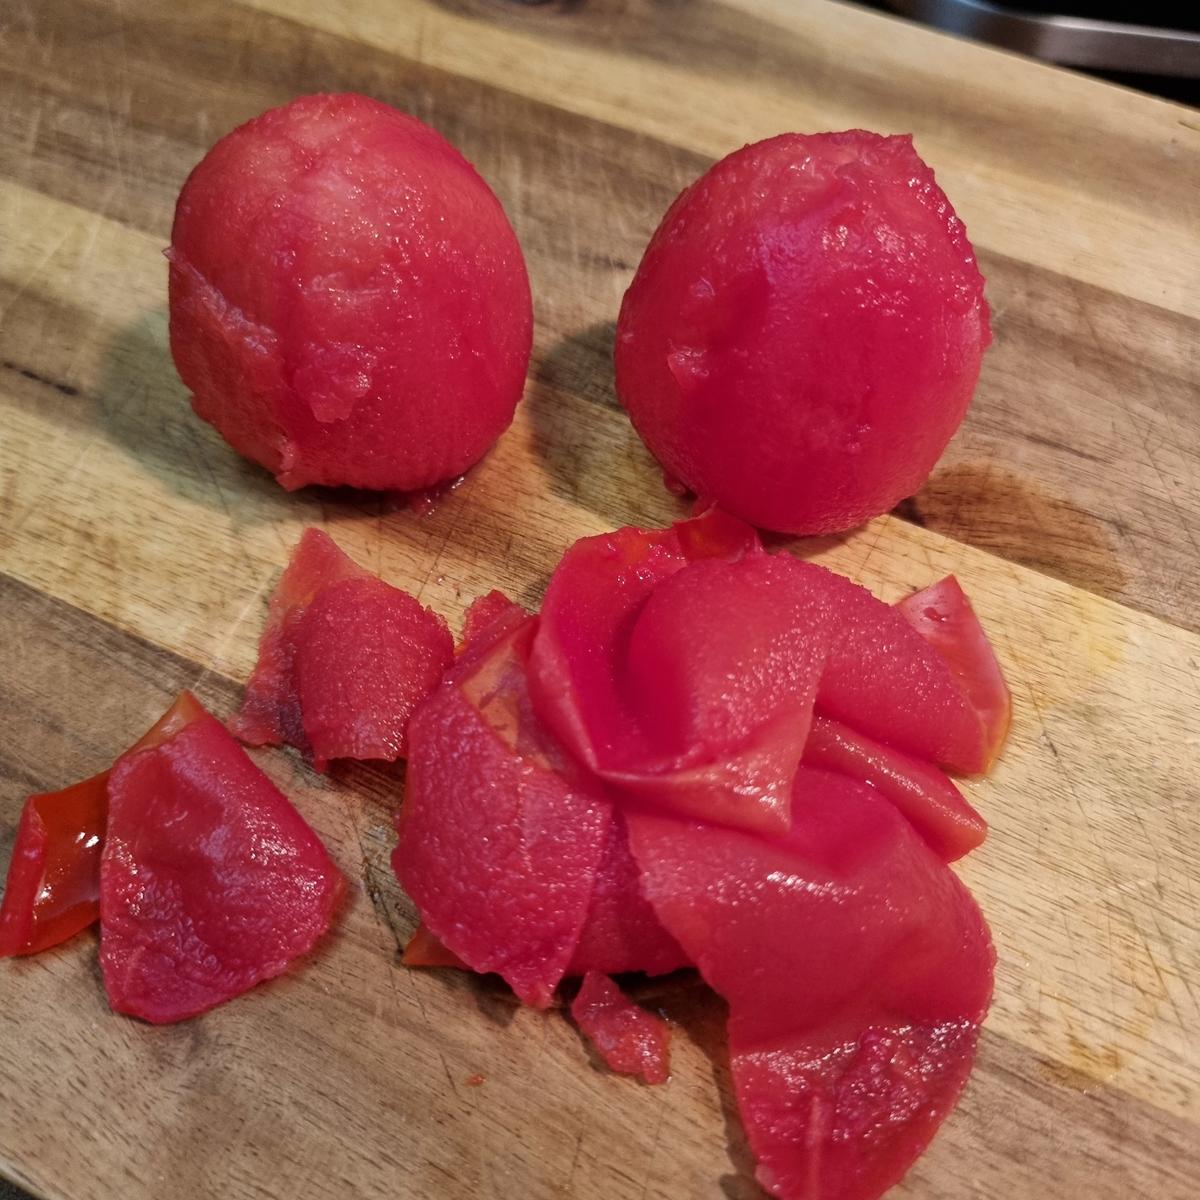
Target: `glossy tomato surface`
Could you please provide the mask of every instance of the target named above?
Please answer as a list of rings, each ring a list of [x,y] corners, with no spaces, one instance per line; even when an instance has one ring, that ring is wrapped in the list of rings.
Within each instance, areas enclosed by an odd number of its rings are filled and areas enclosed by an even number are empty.
[[[459,474],[480,459],[510,421],[521,394],[531,345],[531,297],[522,252],[498,200],[467,160],[435,131],[412,117],[363,95],[307,95],[263,114],[220,139],[191,174],[178,199],[170,252],[170,330],[173,358],[198,414],[216,427],[235,449],[269,469],[289,490],[313,483],[393,490],[423,489]]]
[[[631,843],[649,902],[710,983],[730,1004],[730,1050],[739,1107],[764,1187],[785,1200],[874,1200],[903,1175],[953,1106],[972,1066],[978,1032],[991,997],[994,955],[987,927],[968,892],[887,800],[869,786],[802,766],[793,826],[784,838],[764,839],[748,832],[650,814],[630,815]]]
[[[419,908],[424,926],[445,948],[476,971],[499,973],[525,1003],[545,1008],[570,962],[587,915],[595,875],[603,854],[612,813],[608,800],[596,789],[566,777],[564,758],[533,716],[524,675],[534,622],[530,619],[490,647],[482,658],[462,660],[411,722],[405,798],[397,818],[398,842],[392,861],[397,878]]]
[[[695,492],[760,527],[801,535],[851,529],[918,491],[965,414],[990,337],[983,282],[963,226],[909,139],[856,131],[809,135],[785,134],[745,147],[720,161],[678,197],[653,235],[621,308],[615,351],[618,395],[646,444],[668,473]]]

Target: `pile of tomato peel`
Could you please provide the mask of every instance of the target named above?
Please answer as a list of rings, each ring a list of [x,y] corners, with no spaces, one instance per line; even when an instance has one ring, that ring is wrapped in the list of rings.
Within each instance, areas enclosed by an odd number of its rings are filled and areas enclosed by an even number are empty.
[[[356,565],[322,532],[306,532],[272,598],[258,664],[231,729],[250,744],[291,743],[322,768],[339,756],[408,761],[393,868],[422,916],[404,963],[499,973],[525,1004],[547,1009],[564,978],[582,979],[569,1011],[612,1069],[659,1084],[669,1077],[669,1025],[628,1000],[611,976],[694,968],[729,1003],[729,1049],[738,1104],[763,1185],[777,1197],[869,1200],[900,1179],[953,1106],[969,1072],[991,992],[994,955],[983,916],[947,864],[982,842],[987,827],[943,771],[987,771],[1006,735],[1010,700],[990,645],[952,577],[894,607],[826,568],[765,549],[750,526],[715,510],[663,530],[626,529],[576,542],[559,563],[537,615],[493,591],[470,607],[457,651],[443,619]],[[157,1022],[185,1019],[282,972],[317,943],[335,917],[343,879],[314,832],[215,719],[187,694],[107,772],[56,795],[31,797],[24,810],[0,918],[0,954],[34,954],[100,919],[102,975],[113,1009]]]

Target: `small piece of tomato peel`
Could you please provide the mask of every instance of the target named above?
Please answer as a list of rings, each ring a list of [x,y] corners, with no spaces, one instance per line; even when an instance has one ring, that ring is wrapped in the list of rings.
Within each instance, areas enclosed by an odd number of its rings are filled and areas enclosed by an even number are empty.
[[[160,1025],[193,1017],[284,971],[326,934],[344,893],[344,880],[317,834],[219,721],[202,712],[162,742],[125,754],[113,767],[109,782],[109,816],[100,868],[101,918],[100,964],[105,988],[112,1009]]]
[[[402,951],[402,961],[405,966],[412,968],[450,968],[466,970],[472,969],[456,955],[445,947],[421,921]]]
[[[1003,748],[1011,725],[1012,711],[1011,695],[993,648],[957,578],[951,575],[903,600],[895,606],[909,623],[945,660],[980,725],[982,749],[974,774],[987,775]]]
[[[589,970],[584,977],[582,985],[571,1006],[571,1015],[613,1072],[641,1077],[647,1084],[662,1084],[669,1078],[669,1049],[670,1027],[662,1018],[645,1010],[628,999],[614,981],[604,974]]]

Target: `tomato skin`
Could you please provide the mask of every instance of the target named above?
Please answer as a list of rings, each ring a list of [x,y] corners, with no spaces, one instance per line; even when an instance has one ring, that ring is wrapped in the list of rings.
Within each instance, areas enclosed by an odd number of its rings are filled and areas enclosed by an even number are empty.
[[[470,970],[466,963],[444,947],[421,921],[404,947],[402,958],[403,965],[414,968],[448,968]]]
[[[896,607],[913,628],[939,653],[960,685],[979,723],[981,752],[971,767],[973,773],[986,774],[999,756],[1008,734],[1012,717],[1012,699],[994,650],[957,578],[952,575],[902,600]]]
[[[99,916],[99,855],[107,809],[107,771],[55,793],[29,796],[22,810],[0,913],[0,957],[33,954],[62,942],[93,923]]]
[[[23,807],[0,912],[0,957],[34,954],[62,942],[98,920],[100,913],[100,864],[108,812],[108,770],[58,792],[30,795]],[[192,693],[184,691],[151,728],[126,753],[163,743],[204,713]]]
[[[394,761],[407,753],[407,724],[420,702],[433,692],[453,658],[453,642],[446,621],[406,592],[392,586],[357,565],[319,528],[305,530],[272,594],[257,661],[239,711],[230,723],[231,732],[248,745],[290,744],[312,758],[317,770],[326,771],[330,760],[344,758]]]

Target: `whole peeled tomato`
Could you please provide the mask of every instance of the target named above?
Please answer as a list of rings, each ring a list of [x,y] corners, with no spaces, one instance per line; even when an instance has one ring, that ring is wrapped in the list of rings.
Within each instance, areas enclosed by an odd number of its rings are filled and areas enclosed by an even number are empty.
[[[173,357],[198,413],[243,454],[269,469],[287,489],[318,483],[390,490],[422,489],[457,475],[479,460],[510,422],[522,392],[531,344],[532,316],[528,277],[519,244],[498,200],[467,160],[441,136],[418,120],[363,95],[309,95],[263,114],[222,138],[191,173],[178,199],[170,251],[170,334]]]
[[[621,308],[615,351],[617,392],[645,443],[666,470],[695,492],[760,527],[796,534],[831,533],[856,526],[919,490],[965,414],[990,337],[983,283],[966,231],[909,138],[853,131],[812,135],[786,134],[745,147],[722,160],[679,196],[652,237]]]

